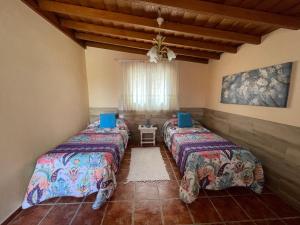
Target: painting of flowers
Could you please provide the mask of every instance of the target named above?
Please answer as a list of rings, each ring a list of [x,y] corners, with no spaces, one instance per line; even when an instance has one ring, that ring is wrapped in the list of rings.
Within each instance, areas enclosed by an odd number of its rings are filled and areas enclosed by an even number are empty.
[[[252,105],[258,106],[277,107],[287,107],[287,103],[289,90],[290,80],[292,68],[292,62],[290,62],[253,70],[230,75],[223,77],[221,97],[221,103],[231,104]]]

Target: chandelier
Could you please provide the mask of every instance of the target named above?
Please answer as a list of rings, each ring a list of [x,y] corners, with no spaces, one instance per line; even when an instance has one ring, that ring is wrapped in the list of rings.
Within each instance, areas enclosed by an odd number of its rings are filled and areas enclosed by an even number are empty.
[[[169,48],[164,45],[164,41],[166,37],[162,36],[159,29],[159,32],[155,38],[153,39],[154,43],[153,47],[147,52],[147,56],[149,57],[149,61],[152,62],[157,63],[163,59],[166,58],[170,61],[171,61],[176,58],[176,54]],[[160,28],[164,21],[164,20],[161,16],[161,12],[159,8],[158,12],[158,16],[157,20],[158,26]]]

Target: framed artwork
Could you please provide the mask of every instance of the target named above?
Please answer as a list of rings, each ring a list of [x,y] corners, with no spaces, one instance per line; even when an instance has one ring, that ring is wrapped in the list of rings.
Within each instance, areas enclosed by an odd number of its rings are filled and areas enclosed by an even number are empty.
[[[287,107],[288,97],[292,67],[292,62],[290,62],[248,71],[226,76],[223,77],[222,86],[221,99],[221,103],[230,104],[250,105],[272,107]]]

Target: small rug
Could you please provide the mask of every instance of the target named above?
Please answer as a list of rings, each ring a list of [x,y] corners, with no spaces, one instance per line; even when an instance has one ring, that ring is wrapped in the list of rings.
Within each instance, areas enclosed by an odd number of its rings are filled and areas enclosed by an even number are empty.
[[[169,175],[166,169],[164,161],[160,152],[160,148],[158,147],[147,147],[143,148],[132,148],[131,154],[131,158],[129,174],[127,178],[127,182],[134,181],[149,181],[170,180]]]

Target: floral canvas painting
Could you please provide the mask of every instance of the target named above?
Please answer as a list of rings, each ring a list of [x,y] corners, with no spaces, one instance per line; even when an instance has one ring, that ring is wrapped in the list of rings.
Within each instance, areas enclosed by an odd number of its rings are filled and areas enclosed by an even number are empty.
[[[253,70],[239,73],[223,77],[221,99],[221,103],[233,104],[250,105],[260,106],[275,107],[287,107],[288,94],[289,90],[290,80],[292,68],[292,62],[287,62],[289,63],[285,63],[263,68]]]

